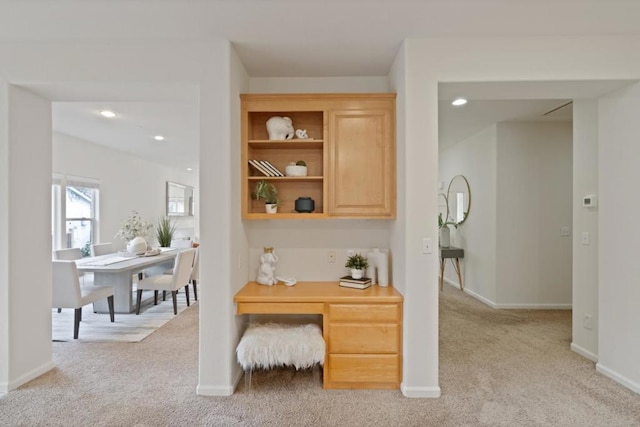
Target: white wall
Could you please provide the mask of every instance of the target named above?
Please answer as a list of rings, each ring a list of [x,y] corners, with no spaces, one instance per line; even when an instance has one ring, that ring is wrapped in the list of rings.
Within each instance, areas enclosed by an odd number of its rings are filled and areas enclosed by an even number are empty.
[[[499,308],[567,308],[571,307],[572,269],[571,236],[561,236],[561,227],[571,227],[572,219],[572,124],[568,123],[499,123],[497,129],[497,177],[496,266],[497,276],[496,303]]]
[[[51,212],[51,106],[48,101],[22,88],[10,85],[5,93],[8,97],[3,104],[8,105],[7,140],[0,140],[7,163],[2,170],[2,206],[5,210],[0,228],[4,248],[3,253],[8,255],[8,262],[4,261],[0,286],[0,298],[4,307],[0,313],[1,335],[5,340],[1,345],[0,362],[0,392],[6,392],[40,375],[53,367],[51,339],[51,231],[50,222],[42,212]]]
[[[584,195],[598,195],[598,100],[574,100],[573,107],[573,225],[572,233],[573,241],[573,263],[572,340],[571,349],[593,361],[597,361],[598,357],[598,218],[598,208],[586,208],[581,205]],[[580,240],[583,232],[590,232],[591,241],[590,245],[583,245]],[[583,321],[585,314],[593,317],[591,329],[585,328]]]
[[[143,219],[156,225],[158,219],[166,214],[166,181],[172,181],[195,187],[195,216],[182,218],[178,217],[171,218],[183,234],[190,230],[192,240],[198,233],[198,208],[199,204],[197,175],[177,168],[172,168],[67,135],[53,132],[53,172],[63,174],[96,179],[100,181],[100,195],[98,232],[97,242],[113,242],[116,249],[122,249],[126,243],[115,236],[123,220],[130,216],[133,210],[137,210]],[[148,243],[156,244],[154,239]]]
[[[255,77],[250,79],[249,93],[348,93],[389,92],[389,82],[387,77],[383,76],[360,76],[356,77],[326,77],[298,78],[294,77],[278,78],[257,78]]]
[[[497,132],[495,123],[465,140],[445,149],[439,153],[439,181],[445,184],[442,192],[446,194],[449,183],[455,175],[462,174],[468,179],[471,192],[471,204],[468,219],[458,228],[450,227],[452,245],[463,248],[466,253],[461,263],[465,291],[490,304],[496,301],[496,216]],[[459,279],[449,260],[445,269],[445,279],[452,284],[459,285]]]
[[[640,83],[604,98],[599,101],[599,148],[598,152],[599,166],[599,285],[598,360],[597,369],[640,394],[640,336],[636,326],[640,324],[640,263],[638,259],[637,243],[640,239],[640,223],[637,216],[640,211],[640,200],[637,196],[640,179],[638,135],[640,131],[638,116],[640,109]]]

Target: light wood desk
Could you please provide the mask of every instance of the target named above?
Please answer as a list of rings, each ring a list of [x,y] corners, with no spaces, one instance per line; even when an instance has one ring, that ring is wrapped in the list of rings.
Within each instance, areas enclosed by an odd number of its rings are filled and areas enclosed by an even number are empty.
[[[398,389],[402,378],[402,342],[403,296],[392,287],[373,286],[364,290],[340,287],[337,282],[299,282],[290,288],[280,283],[274,286],[266,286],[250,282],[234,295],[238,314],[323,314],[323,335],[326,345],[323,380],[324,388],[345,388],[349,389],[364,388]]]

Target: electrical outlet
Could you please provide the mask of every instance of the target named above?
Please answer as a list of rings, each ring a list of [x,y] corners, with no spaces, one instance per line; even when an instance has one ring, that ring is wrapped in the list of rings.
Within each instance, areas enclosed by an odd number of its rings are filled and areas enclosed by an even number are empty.
[[[335,263],[336,254],[335,250],[330,250],[328,253],[328,257],[327,262],[330,263]]]
[[[592,328],[592,315],[588,314],[584,314],[583,321],[583,327],[586,329],[591,330]]]
[[[564,225],[561,229],[560,235],[564,237],[566,237],[570,235],[570,231],[569,227],[565,226]]]

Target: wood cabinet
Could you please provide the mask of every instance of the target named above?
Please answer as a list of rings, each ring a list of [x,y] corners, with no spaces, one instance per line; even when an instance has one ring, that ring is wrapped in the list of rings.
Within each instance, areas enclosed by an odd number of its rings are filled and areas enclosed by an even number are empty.
[[[319,219],[349,217],[366,218],[395,218],[395,94],[242,94],[241,99],[241,127],[242,215],[244,219]],[[274,116],[283,116],[291,118],[295,129],[306,129],[309,139],[269,140],[266,125],[267,120]],[[307,177],[267,176],[250,164],[248,160],[266,160],[284,174],[287,164],[301,160],[307,164]],[[271,182],[277,187],[280,204],[277,214],[266,214],[263,201],[252,198],[256,183],[263,179]],[[315,203],[314,213],[296,213],[295,200],[299,197],[311,197]]]
[[[402,304],[330,304],[328,308],[327,354],[328,378],[326,384],[327,388],[398,388],[402,377],[401,345],[402,341]]]

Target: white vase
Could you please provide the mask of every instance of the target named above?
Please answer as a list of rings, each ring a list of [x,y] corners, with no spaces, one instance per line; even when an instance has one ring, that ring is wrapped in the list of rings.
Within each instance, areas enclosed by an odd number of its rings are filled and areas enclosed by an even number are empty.
[[[450,245],[450,230],[448,226],[443,226],[440,230],[440,246],[443,247],[449,247]]]
[[[375,248],[366,254],[369,262],[369,266],[367,276],[372,279],[372,284],[377,284],[382,287],[387,287],[389,284],[388,257],[386,253],[377,248]]]
[[[361,279],[363,276],[363,270],[359,269],[351,269],[351,277],[354,279]]]
[[[127,244],[127,252],[134,255],[140,255],[145,253],[147,248],[147,244],[146,240],[142,237],[138,236],[131,240]]]

